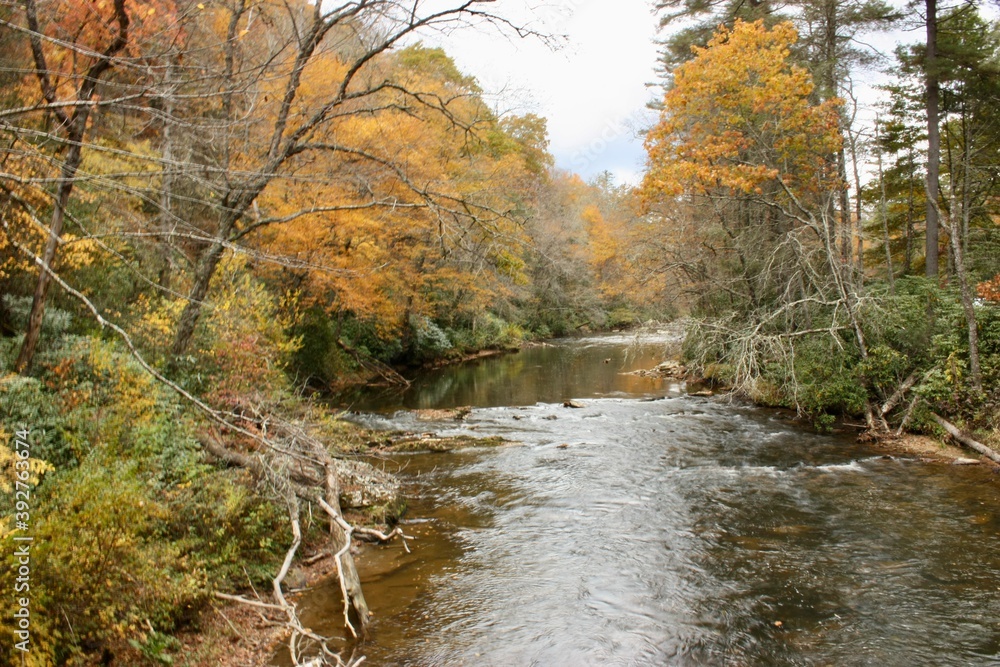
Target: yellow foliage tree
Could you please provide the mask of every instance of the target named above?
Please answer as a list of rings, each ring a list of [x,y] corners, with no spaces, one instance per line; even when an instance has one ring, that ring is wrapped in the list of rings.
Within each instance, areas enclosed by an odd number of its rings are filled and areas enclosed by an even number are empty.
[[[816,220],[832,209],[832,200],[844,185],[837,175],[836,156],[842,142],[838,129],[840,100],[815,103],[810,73],[792,62],[791,49],[798,37],[791,23],[781,23],[768,30],[763,22],[747,23],[738,20],[732,28],[721,27],[705,48],[694,48],[695,57],[673,70],[673,85],[664,98],[660,120],[646,138],[649,168],[642,187],[646,207],[660,224],[649,228],[648,246],[661,249],[646,259],[660,270],[672,272],[694,292],[696,306],[708,312],[744,307],[766,309],[768,296],[801,284],[801,255],[785,240],[798,229],[811,229],[816,235],[797,241],[822,248],[833,242],[829,227]]]
[[[433,316],[467,308],[477,308],[512,284],[524,283],[523,234],[517,222],[517,207],[531,196],[529,187],[540,159],[536,147],[507,134],[483,102],[476,81],[462,75],[443,51],[415,45],[378,65],[408,90],[418,90],[429,108],[414,105],[410,94],[388,88],[377,99],[386,110],[377,116],[362,114],[348,116],[323,138],[342,149],[316,154],[309,163],[310,176],[276,182],[263,193],[258,202],[259,215],[276,222],[262,235],[261,250],[286,272],[298,275],[305,305],[319,305],[331,312],[346,312],[375,323],[385,332],[398,331],[411,315]],[[321,97],[346,66],[332,54],[325,54],[304,75],[301,95],[308,106],[312,95]]]
[[[643,186],[649,197],[675,196],[684,193],[704,194],[726,190],[739,194],[761,194],[769,182],[778,180],[796,192],[824,190],[831,188],[830,157],[839,149],[838,112],[841,101],[834,99],[817,105],[812,102],[813,82],[806,69],[790,64],[790,48],[798,38],[792,23],[782,23],[769,30],[762,21],[747,23],[738,20],[732,29],[722,27],[705,48],[694,48],[695,58],[675,68],[672,87],[666,95],[660,120],[646,138],[650,166]]]

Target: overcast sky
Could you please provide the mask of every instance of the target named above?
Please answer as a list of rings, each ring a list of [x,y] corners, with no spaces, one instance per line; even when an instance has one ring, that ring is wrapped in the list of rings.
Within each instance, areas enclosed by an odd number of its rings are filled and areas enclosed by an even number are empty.
[[[559,48],[554,49],[537,39],[502,35],[495,27],[464,28],[444,34],[423,35],[425,43],[442,45],[455,60],[461,70],[476,77],[500,112],[535,113],[547,118],[551,145],[557,166],[589,178],[608,170],[618,183],[637,183],[641,177],[645,156],[639,131],[652,125],[657,116],[645,106],[661,92],[648,84],[655,83],[657,21],[649,0],[503,0],[494,7],[508,19],[544,34],[561,36]],[[862,126],[872,124],[878,95],[873,85],[887,81],[886,75],[871,71],[857,75],[854,80],[860,104],[858,118]],[[923,32],[912,29],[865,37],[864,44],[890,55],[895,44],[921,42]],[[430,0],[432,5],[437,2],[453,6],[451,0]]]
[[[647,85],[654,81],[657,51],[654,43],[656,19],[647,0],[540,0],[524,3],[508,0],[497,5],[509,17],[544,34],[565,36],[555,51],[536,38],[501,37],[495,29],[477,28],[458,30],[444,36],[425,38],[425,43],[439,42],[455,60],[461,70],[478,78],[500,112],[533,113],[547,117],[551,145],[558,167],[579,173],[587,179],[609,170],[618,182],[636,183],[641,175],[645,155],[637,132],[656,118],[645,108],[656,92]]]

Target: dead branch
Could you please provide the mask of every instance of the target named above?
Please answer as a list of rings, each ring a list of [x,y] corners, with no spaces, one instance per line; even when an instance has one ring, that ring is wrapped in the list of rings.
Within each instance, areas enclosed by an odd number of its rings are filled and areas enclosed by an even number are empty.
[[[921,398],[918,394],[912,398],[896,432],[897,437],[901,435],[910,421],[914,410]]]
[[[373,538],[382,543],[386,543],[399,536],[403,545],[404,549],[407,553],[411,553],[406,540],[416,538],[406,535],[401,528],[398,526],[387,534],[374,529],[359,527],[354,527],[354,533]]]
[[[254,600],[240,596],[227,594],[219,592],[215,592],[214,594],[217,598],[229,601],[233,601],[248,605],[276,611],[285,611],[282,606],[262,602],[258,600]]]
[[[335,343],[347,353],[364,368],[368,371],[376,374],[391,384],[406,387],[410,386],[410,381],[405,378],[395,370],[383,363],[375,359],[368,357],[345,343],[339,337]]]
[[[361,588],[360,577],[357,572],[350,550],[353,527],[343,519],[339,501],[339,481],[335,472],[334,461],[327,456],[325,463],[326,477],[326,498],[316,497],[322,501],[321,506],[331,517],[332,523],[336,523],[341,530],[343,543],[335,558],[344,598],[345,612],[345,622],[354,636],[358,638],[358,633],[350,622],[349,613],[350,608],[354,609],[358,618],[362,638],[367,636],[370,613]]]

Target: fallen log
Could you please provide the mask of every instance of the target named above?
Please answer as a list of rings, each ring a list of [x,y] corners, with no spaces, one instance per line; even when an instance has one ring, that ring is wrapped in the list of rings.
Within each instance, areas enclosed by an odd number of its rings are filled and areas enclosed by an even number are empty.
[[[896,432],[897,437],[901,436],[907,426],[918,403],[922,398],[918,395],[913,397],[907,408]]]
[[[341,339],[337,338],[336,343],[341,349],[349,355],[363,368],[369,372],[380,377],[386,382],[391,385],[406,387],[410,386],[410,381],[405,378],[389,366],[369,356],[364,354],[350,346]]]
[[[1000,463],[1000,453],[968,436],[955,426],[935,413],[931,413],[931,417],[952,437],[957,441],[975,451],[997,463]]]
[[[917,373],[914,372],[909,375],[897,389],[880,408],[880,412],[883,417],[887,415],[904,396],[909,389],[913,387],[918,378]]]
[[[337,536],[337,530],[341,531],[338,537],[341,541],[334,556],[344,602],[344,614],[345,624],[355,638],[367,638],[370,612],[362,591],[360,579],[351,552],[351,539],[354,528],[344,520],[340,509],[339,496],[339,484],[332,459],[327,456],[325,463],[326,479],[325,498],[318,496],[319,503],[331,518],[331,532]],[[351,608],[355,611],[360,627],[356,630],[350,619]]]

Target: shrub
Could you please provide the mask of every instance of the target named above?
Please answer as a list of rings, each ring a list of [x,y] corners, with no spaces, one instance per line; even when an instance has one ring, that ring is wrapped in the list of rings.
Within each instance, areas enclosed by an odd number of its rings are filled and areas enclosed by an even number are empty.
[[[156,528],[166,517],[166,507],[155,499],[133,463],[109,459],[96,454],[85,459],[79,467],[51,475],[39,490],[33,515],[33,533],[31,595],[33,620],[38,619],[42,635],[55,638],[51,659],[62,662],[79,650],[104,645],[143,631],[147,626],[172,627],[177,610],[196,603],[207,594],[205,571],[193,566],[174,544],[159,538]],[[5,559],[0,580],[11,580],[10,559]],[[2,541],[6,554],[14,548],[8,538]],[[7,624],[11,614],[5,608],[2,623]]]
[[[409,357],[414,361],[420,362],[443,357],[453,346],[446,332],[430,319],[422,316],[410,316],[409,325],[412,332]]]

